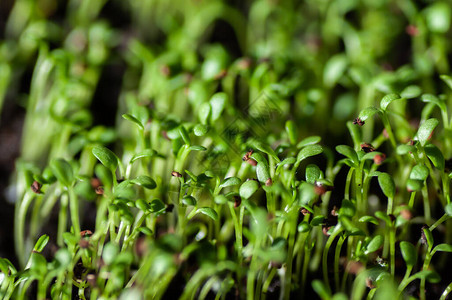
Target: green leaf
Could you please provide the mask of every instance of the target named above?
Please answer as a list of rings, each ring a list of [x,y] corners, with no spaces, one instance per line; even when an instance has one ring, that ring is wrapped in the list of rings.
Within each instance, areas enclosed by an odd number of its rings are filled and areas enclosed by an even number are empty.
[[[269,169],[268,165],[258,163],[256,167],[256,174],[259,181],[259,182],[264,183],[268,182],[267,181],[270,177]]]
[[[222,183],[221,183],[219,187],[222,188],[237,185],[241,183],[241,179],[237,177],[229,177],[225,179],[224,179]]]
[[[298,232],[303,233],[309,232],[311,228],[311,225],[305,221],[301,222],[300,222],[297,228]]]
[[[318,216],[316,216],[311,220],[310,225],[313,226],[318,226],[324,224],[325,220],[325,217],[320,215]]]
[[[319,145],[308,145],[300,150],[297,156],[297,162],[298,164],[303,160],[309,157],[317,155],[322,153],[323,152],[323,148]]]
[[[445,33],[449,31],[451,20],[451,8],[449,4],[450,3],[438,1],[429,6],[424,10],[426,22],[428,28],[431,32],[438,33]]]
[[[410,243],[405,241],[401,241],[403,242],[400,242],[400,248],[402,256],[406,263],[407,267],[412,267],[416,264],[417,260],[417,255],[416,248]]]
[[[404,98],[406,99],[410,99],[418,97],[420,94],[421,96],[422,91],[420,87],[416,85],[410,85],[403,90],[400,95]]]
[[[260,182],[264,183],[266,182],[269,177],[270,179],[269,165],[267,160],[262,154],[255,152],[250,157],[257,161],[256,172],[257,177]]]
[[[5,274],[8,274],[9,270],[9,267],[7,263],[4,258],[0,258],[0,271]]]
[[[440,244],[434,247],[433,252],[438,252],[436,251],[445,252],[452,252],[452,245],[447,244],[443,243],[444,244]]]
[[[299,187],[300,193],[299,192],[300,198],[300,203],[301,205],[312,206],[314,200],[317,199],[317,194],[316,194],[314,185],[303,181]]]
[[[286,158],[282,161],[279,163],[278,162],[278,167],[280,166],[294,164],[296,162],[296,158],[294,157],[289,157],[287,158]]]
[[[326,285],[323,281],[315,279],[312,283],[312,286],[314,290],[319,296],[319,298],[324,299],[329,299],[331,298],[331,294],[328,287]]]
[[[429,103],[433,103],[437,105],[443,112],[447,112],[447,109],[446,104],[444,100],[440,99],[434,95],[430,94],[424,94],[421,96],[421,100],[424,102]]]
[[[402,99],[400,95],[393,93],[394,94],[389,94],[383,97],[381,101],[380,102],[380,108],[384,111],[385,111],[390,103],[396,100]]]
[[[357,154],[354,149],[347,145],[339,145],[335,148],[337,152],[345,156],[350,159],[353,163],[353,164],[357,166],[359,161],[358,158]]]
[[[65,160],[63,159],[55,159],[50,162],[50,166],[54,175],[61,184],[67,187],[71,185],[75,178],[74,177],[72,166]]]
[[[122,289],[119,299],[120,300],[130,300],[141,299],[142,293],[140,289],[136,287],[132,287],[130,288],[126,288]]]
[[[369,160],[373,160],[377,155],[382,155],[383,153],[377,151],[373,151],[368,153],[367,153],[362,156],[360,160],[361,161]]]
[[[74,234],[73,234],[69,232],[64,232],[63,235],[63,240],[66,245],[70,247],[75,247],[75,245],[79,242],[80,236],[78,233],[76,237]]]
[[[30,270],[33,275],[39,279],[43,278],[46,275],[47,271],[47,262],[43,255],[40,255],[42,254],[36,252],[32,252],[30,259]]]
[[[130,159],[130,163],[132,163],[139,159],[143,158],[152,157],[158,154],[157,153],[155,150],[151,149],[147,149],[143,151],[133,155],[134,156]]]
[[[64,269],[70,265],[72,259],[70,251],[66,248],[60,248],[55,254],[55,259],[58,264],[58,268]]]
[[[257,181],[253,180],[249,180],[247,181],[246,181],[240,186],[239,193],[241,197],[245,199],[249,199],[259,188],[259,184]]]
[[[452,203],[450,203],[446,205],[445,208],[445,212],[447,215],[452,217]]]
[[[150,204],[150,208],[151,212],[159,212],[165,209],[165,204],[159,199],[153,199]]]
[[[435,167],[440,170],[443,171],[445,167],[445,160],[443,155],[439,148],[437,147],[433,144],[427,144],[424,148],[425,152],[427,156],[432,162]]]
[[[137,199],[135,202],[135,206],[139,209],[143,211],[144,212],[148,212],[146,211],[150,210],[150,206],[145,200],[141,199]]]
[[[49,236],[45,234],[40,237],[36,243],[33,249],[33,251],[38,252],[42,252],[42,251],[47,244],[49,240]]]
[[[191,179],[192,180],[196,182],[197,182],[197,176],[195,174],[188,170],[185,170],[185,172]]]
[[[206,102],[206,103],[201,104],[198,111],[198,116],[201,123],[201,124],[206,125],[209,123],[209,119],[211,115],[211,108],[210,104]]]
[[[266,158],[260,153],[256,152],[254,152],[250,157],[254,159],[258,164],[262,164],[267,166],[268,168],[268,162]]]
[[[212,220],[217,221],[218,219],[218,215],[215,210],[209,207],[202,207],[197,210],[197,213],[201,213],[211,218]]]
[[[296,161],[297,160],[293,157],[289,157],[285,159],[284,160],[277,164],[276,173],[279,173],[281,168],[286,165],[294,164]]]
[[[334,294],[331,299],[332,300],[347,300],[349,299],[347,295],[341,292]]]
[[[297,139],[297,129],[295,124],[296,123],[291,120],[287,120],[285,124],[285,128],[289,138],[290,143],[293,145],[296,143]]]
[[[212,122],[216,121],[220,117],[223,110],[228,100],[228,98],[227,94],[223,92],[219,92],[219,93],[214,94],[210,100],[211,112],[211,118]]]
[[[141,226],[137,228],[138,231],[143,233],[144,234],[148,236],[152,236],[153,234],[152,230],[147,227]]]
[[[272,244],[269,248],[262,252],[262,253],[267,261],[277,262],[281,263],[285,261],[287,257],[287,242],[285,238],[281,237],[276,237],[278,238],[275,238]]]
[[[390,225],[392,222],[388,215],[384,212],[380,211],[376,211],[375,214],[376,217],[382,220],[388,225]]]
[[[296,147],[299,149],[309,145],[313,145],[319,143],[321,141],[321,137],[319,136],[311,136],[309,137],[308,137],[299,142]]]
[[[422,146],[426,146],[425,145],[430,138],[434,130],[439,123],[439,121],[435,118],[431,118],[422,123],[418,130],[417,134],[415,139],[419,141]]]
[[[185,195],[182,199],[182,203],[187,206],[196,206],[197,202],[195,198],[194,197],[189,195]]]
[[[104,246],[102,256],[104,262],[108,265],[112,264],[115,259],[119,253],[119,247],[115,244],[113,242],[109,242]]]
[[[306,172],[305,170],[306,176],[306,182],[313,184],[315,183],[315,181],[319,179],[321,175],[321,171],[319,167],[313,164],[309,164],[306,168]]]
[[[188,148],[192,151],[204,151],[208,150],[204,147],[199,145],[195,145],[191,146]]]
[[[375,114],[377,113],[381,113],[380,109],[379,109],[375,107],[367,107],[361,111],[359,115],[359,119],[362,121],[366,121],[367,119],[371,117]]]
[[[347,216],[348,217],[352,217],[355,215],[356,211],[356,207],[353,202],[347,199],[344,199],[342,202],[341,207],[339,210],[339,215]]]
[[[384,241],[384,239],[382,235],[376,235],[376,236],[372,238],[372,240],[368,243],[366,248],[365,253],[367,255],[370,253],[377,251],[380,248]]]
[[[198,136],[204,136],[208,131],[209,127],[206,125],[201,124],[197,124],[194,128],[193,130],[195,135]]]
[[[118,158],[112,151],[105,147],[101,146],[94,146],[92,150],[93,155],[106,167],[112,172],[115,172],[118,165],[119,160]]]
[[[116,186],[114,190],[114,194],[115,198],[120,199],[131,200],[135,198],[136,196],[136,192],[132,185],[132,180],[125,180]]]
[[[413,167],[410,173],[410,174],[409,178],[411,179],[424,181],[425,180],[426,180],[429,174],[429,171],[427,167],[423,165],[418,164]]]
[[[386,197],[391,198],[393,198],[395,194],[395,184],[393,179],[388,173],[382,172],[378,175],[378,181],[381,188]]]
[[[180,125],[179,128],[179,132],[185,144],[187,144],[189,146],[191,145],[191,141],[187,131],[183,125]]]
[[[228,198],[226,196],[222,195],[219,195],[215,196],[214,200],[216,204],[221,205],[226,204],[228,202]]]
[[[411,153],[416,152],[416,148],[414,146],[410,145],[406,145],[402,144],[404,145],[399,145],[396,150],[398,155],[404,155],[411,152]]]
[[[447,75],[440,75],[440,77],[448,86],[452,91],[452,77],[451,77]]]
[[[359,219],[359,222],[363,223],[366,222],[372,223],[376,225],[380,224],[379,223],[377,219],[375,217],[371,216],[364,216]]]
[[[412,179],[408,179],[407,182],[407,190],[411,192],[416,191],[420,191],[422,188],[424,184],[424,182],[420,180]]]
[[[144,127],[142,123],[135,117],[129,114],[123,114],[122,117],[127,120],[133,123],[137,126],[138,126],[140,130],[144,130]]]
[[[423,234],[427,243],[428,250],[431,251],[432,248],[434,244],[433,236],[431,232],[428,227],[424,227],[423,229],[422,227]]]
[[[155,189],[157,186],[156,182],[151,178],[149,176],[143,175],[141,175],[136,178],[130,181],[132,182],[139,185],[144,187],[148,189]]]
[[[340,79],[343,75],[347,67],[348,63],[347,57],[343,54],[337,54],[330,58],[327,62],[324,68],[323,79],[324,85],[329,88],[333,87]]]

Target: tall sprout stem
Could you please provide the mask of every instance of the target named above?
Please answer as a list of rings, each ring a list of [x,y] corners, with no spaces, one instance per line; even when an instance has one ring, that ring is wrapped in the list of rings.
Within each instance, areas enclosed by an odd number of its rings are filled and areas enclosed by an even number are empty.
[[[19,200],[15,211],[14,226],[15,244],[16,252],[19,262],[21,266],[25,266],[25,261],[26,253],[25,244],[26,240],[25,235],[25,225],[27,217],[26,217],[28,209],[31,203],[34,198],[34,194],[30,191],[27,191],[24,195],[23,199]]]
[[[395,274],[395,245],[396,241],[395,237],[396,229],[394,224],[391,224],[389,235],[390,254],[390,271],[392,276],[396,275]]]
[[[70,206],[70,213],[71,217],[72,225],[74,228],[75,234],[79,234],[81,232],[79,216],[79,206],[78,199],[77,195],[76,195],[73,187],[69,187],[68,189]]]
[[[342,232],[342,228],[338,228],[340,229],[335,229],[331,235],[329,236],[323,251],[322,261],[323,271],[323,276],[324,282],[329,290],[331,291],[330,282],[329,284],[328,267],[328,253],[331,246],[334,241],[338,235]],[[341,225],[337,225],[335,226],[339,226]]]
[[[284,299],[290,299],[290,294],[292,279],[293,256],[293,252],[295,241],[296,228],[297,228],[296,224],[298,211],[297,209],[293,209],[290,213],[289,225],[290,227],[289,231],[288,244],[288,248],[286,264],[286,272],[284,278]]]
[[[452,290],[452,281],[446,288],[442,294],[440,298],[440,300],[445,300],[447,299],[449,294]]]
[[[346,238],[343,236],[341,237],[340,237],[336,245],[334,260],[334,274],[335,286],[337,292],[340,288],[340,275],[339,271],[340,257],[341,249],[344,242]]]

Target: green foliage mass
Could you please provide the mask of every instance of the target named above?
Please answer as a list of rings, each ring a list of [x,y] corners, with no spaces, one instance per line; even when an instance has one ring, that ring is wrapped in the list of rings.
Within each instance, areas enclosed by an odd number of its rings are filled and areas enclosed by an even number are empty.
[[[0,111],[8,112],[6,102],[25,107],[21,152],[11,184],[15,193],[14,235],[17,264],[10,263],[16,258],[0,258],[0,298],[77,299],[256,299],[319,296],[324,299],[446,298],[452,289],[448,267],[452,259],[452,206],[450,196],[452,145],[452,79],[449,65],[452,6],[446,1],[383,0],[299,1],[146,0],[138,1],[104,0],[78,1],[15,0],[0,45]]]

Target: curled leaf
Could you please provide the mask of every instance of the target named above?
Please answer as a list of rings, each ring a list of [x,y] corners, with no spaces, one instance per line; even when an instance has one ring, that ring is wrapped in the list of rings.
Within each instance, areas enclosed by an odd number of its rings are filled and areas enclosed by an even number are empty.
[[[251,197],[259,188],[259,185],[257,181],[253,180],[248,180],[242,184],[239,190],[239,193],[242,198],[247,199]]]
[[[380,108],[384,111],[385,111],[390,103],[396,100],[402,99],[400,95],[393,93],[391,94],[387,94],[389,95],[384,96],[380,102]]]
[[[218,215],[215,210],[209,207],[202,207],[197,210],[197,213],[201,213],[211,218],[212,220],[217,221],[218,219]]]
[[[418,140],[422,146],[426,146],[425,145],[430,138],[433,133],[434,130],[439,123],[439,121],[435,118],[431,118],[422,123],[418,130],[416,137],[416,140]]]
[[[93,155],[106,167],[112,172],[116,172],[115,171],[118,166],[119,159],[118,158],[112,151],[105,147],[101,146],[94,146],[92,150]]]

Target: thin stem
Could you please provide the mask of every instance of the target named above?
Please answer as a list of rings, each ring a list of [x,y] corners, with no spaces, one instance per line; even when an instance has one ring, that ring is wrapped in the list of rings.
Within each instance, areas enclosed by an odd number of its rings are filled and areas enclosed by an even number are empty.
[[[243,220],[244,208],[243,204],[240,208],[239,217],[237,217],[234,207],[233,203],[229,202],[228,205],[230,209],[231,216],[234,224],[235,230],[235,238],[236,236],[235,244],[237,255],[238,268],[237,269],[237,278],[238,286],[240,294],[242,294],[241,281],[242,283],[242,263],[243,257],[242,250],[243,246],[242,237],[242,228]],[[241,295],[241,299],[243,295]]]
[[[68,190],[69,195],[70,211],[71,218],[72,224],[74,228],[75,234],[79,234],[81,232],[79,216],[79,207],[77,195],[76,195],[73,187],[69,187]]]
[[[424,208],[424,214],[426,222],[429,223],[431,222],[431,215],[429,199],[428,191],[427,186],[428,185],[424,184],[421,191],[422,192]]]
[[[290,226],[289,230],[287,259],[286,262],[286,270],[284,278],[284,299],[289,299],[290,295],[291,286],[292,278],[293,256],[293,250],[295,242],[295,235],[297,226],[296,225],[296,218],[298,213],[298,209],[294,209],[290,212],[288,225]]]
[[[333,232],[329,237],[324,248],[323,253],[322,259],[323,273],[324,282],[329,290],[331,291],[328,274],[328,251],[336,237],[342,232],[342,228],[338,227],[340,228],[334,230]],[[337,225],[335,226],[339,226],[341,225]]]
[[[389,236],[390,254],[390,267],[391,275],[394,276],[395,274],[395,241],[396,243],[395,236],[395,230],[396,230],[394,225],[392,225],[390,229]]]
[[[414,205],[414,201],[416,196],[416,191],[413,191],[412,193],[411,191],[409,203],[408,205],[410,209],[412,209]]]
[[[400,283],[398,289],[400,293],[399,294],[400,296],[407,284],[406,283],[408,280],[410,275],[413,268],[413,266],[407,266],[407,268],[404,277]]]
[[[60,207],[58,223],[57,242],[58,246],[63,247],[64,243],[63,238],[63,233],[66,232],[67,228],[67,215],[68,201],[68,197],[67,193],[64,193],[61,197],[60,203]]]
[[[382,115],[382,120],[392,146],[395,150],[397,146],[397,143],[393,132],[387,115],[388,114],[384,113]]]
[[[442,223],[446,221],[451,218],[448,214],[444,214],[443,216],[432,225],[429,228],[430,231],[432,231]]]
[[[27,191],[21,201],[18,201],[18,208],[16,208],[16,215],[14,219],[14,226],[15,244],[16,252],[21,266],[25,266],[25,259],[26,255],[25,242],[26,241],[25,234],[25,226],[27,211],[29,206],[34,198],[34,194],[30,191]]]
[[[302,274],[301,285],[301,294],[303,297],[306,286],[307,274],[309,266],[310,261],[311,251],[313,247],[312,242],[308,238],[306,242],[305,244],[305,248],[304,253],[305,253],[304,258]]]
[[[347,175],[345,188],[344,195],[344,199],[350,200],[350,190],[351,182],[354,170],[353,168],[350,168],[348,173]]]
[[[448,295],[452,290],[452,281],[446,288],[442,294],[440,298],[440,300],[446,300]]]
[[[265,281],[262,287],[262,299],[265,299],[266,294],[271,283],[273,279],[276,274],[277,270],[276,268],[271,268],[270,272]]]
[[[393,213],[393,206],[394,198],[392,197],[388,197],[388,199],[387,214],[389,215]]]
[[[426,279],[424,276],[420,281],[420,298],[421,300],[425,300],[426,298],[425,289]],[[433,253],[428,252],[428,249],[425,257],[423,265],[422,270],[428,270],[431,259],[433,255]]]
[[[346,238],[343,235],[338,241],[336,245],[334,261],[334,273],[335,287],[337,292],[340,288],[340,275],[339,270],[340,258],[340,254],[342,246]]]

